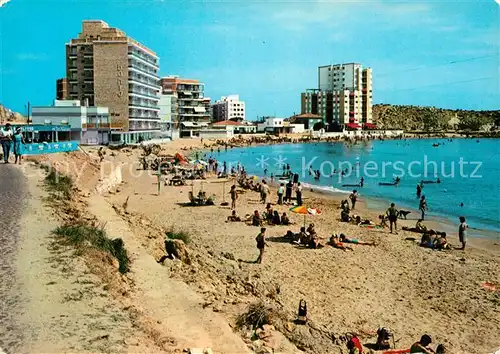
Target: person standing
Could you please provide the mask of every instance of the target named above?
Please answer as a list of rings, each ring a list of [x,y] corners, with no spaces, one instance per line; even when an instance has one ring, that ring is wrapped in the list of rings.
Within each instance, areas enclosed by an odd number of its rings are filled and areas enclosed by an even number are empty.
[[[357,195],[357,190],[353,190],[353,191],[349,197],[351,201],[352,205],[352,210],[356,209],[355,208],[355,206],[357,201],[358,193]]]
[[[278,199],[277,203],[278,205],[282,205],[283,203],[283,196],[285,191],[284,190],[284,185],[285,184],[281,183],[277,191]]]
[[[388,216],[390,224],[390,233],[393,233],[393,226],[395,231],[397,235],[397,227],[398,211],[395,207],[395,204],[393,203],[392,202],[386,213],[387,217]]]
[[[287,184],[286,183],[285,200],[283,200],[287,203],[290,203],[292,198],[292,191],[293,185],[292,180],[289,180]]]
[[[21,164],[22,155],[21,148],[21,144],[25,144],[24,138],[22,134],[21,129],[19,126],[13,136],[13,145],[12,143],[13,148],[13,152],[15,156],[15,164]]]
[[[300,206],[302,205],[302,187],[300,181],[297,185],[296,190],[296,195],[297,205]]]
[[[231,209],[234,210],[236,209],[236,205],[237,195],[236,187],[234,184],[231,188],[230,192],[231,200]]]
[[[269,192],[269,188],[266,181],[264,180],[262,181],[261,190],[261,199],[264,205],[267,201],[267,196]]]
[[[418,183],[416,187],[416,194],[417,198],[421,198],[422,188],[420,184]]]
[[[427,202],[425,198],[425,196],[421,196],[421,197],[419,205],[419,209],[421,212],[421,219],[424,220],[425,215],[425,211],[426,213],[428,207],[427,206]]]
[[[467,239],[467,235],[468,225],[467,225],[465,217],[462,216],[458,219],[460,220],[459,231],[459,240],[461,244],[462,242],[462,246],[461,250],[465,250]]]
[[[257,248],[259,251],[259,255],[256,261],[256,263],[261,264],[263,259],[264,252],[265,246],[267,246],[266,242],[265,241],[265,236],[266,228],[261,228],[261,230],[257,237],[256,236]]]
[[[13,134],[10,123],[7,123],[4,128],[0,128],[0,142],[2,146],[4,160],[5,164],[9,163],[8,159],[10,154],[12,139]]]

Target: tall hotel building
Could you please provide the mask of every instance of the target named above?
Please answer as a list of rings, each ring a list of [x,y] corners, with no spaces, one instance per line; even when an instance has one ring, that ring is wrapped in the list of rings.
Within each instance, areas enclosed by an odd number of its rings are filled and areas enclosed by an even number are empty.
[[[77,38],[71,40],[66,46],[67,99],[78,100],[91,106],[109,107],[112,133],[111,140],[117,142],[133,143],[154,137],[160,130],[159,106],[158,105],[160,88],[158,72],[159,68],[159,60],[157,55],[151,50],[128,36],[120,29],[109,27],[107,23],[99,21],[82,21],[82,31]]]
[[[363,127],[373,128],[372,119],[372,70],[369,68],[363,68],[361,64],[353,63],[342,64],[323,66],[318,67],[318,89],[306,90],[301,96],[301,109],[302,113],[306,113],[317,114],[323,117],[328,130],[332,130],[335,125],[339,128],[344,127],[356,129]]]

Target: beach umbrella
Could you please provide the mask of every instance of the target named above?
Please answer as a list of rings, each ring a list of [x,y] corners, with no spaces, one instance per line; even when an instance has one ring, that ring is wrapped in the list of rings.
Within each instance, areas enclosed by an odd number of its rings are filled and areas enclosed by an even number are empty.
[[[289,209],[291,212],[304,215],[304,226],[305,228],[307,214],[308,215],[317,215],[321,214],[321,211],[319,209],[313,208],[308,208],[304,206],[296,206]]]

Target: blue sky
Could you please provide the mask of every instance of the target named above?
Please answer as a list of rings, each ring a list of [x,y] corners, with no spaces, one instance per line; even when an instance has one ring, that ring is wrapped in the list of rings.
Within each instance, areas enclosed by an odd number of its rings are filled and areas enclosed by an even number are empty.
[[[174,74],[201,80],[206,84],[206,95],[214,100],[223,95],[238,93],[247,105],[247,119],[254,119],[259,115],[287,116],[300,111],[300,92],[317,86],[317,66],[345,62],[359,62],[374,70],[374,103],[429,105],[447,108],[480,109],[500,109],[500,6],[493,0],[404,2],[386,1],[224,1],[134,0],[10,0],[0,8],[1,53],[0,62],[0,104],[24,113],[27,100],[34,105],[49,105],[55,96],[55,80],[65,74],[65,43],[79,34],[83,19],[101,19],[122,30],[158,53],[162,75]]]

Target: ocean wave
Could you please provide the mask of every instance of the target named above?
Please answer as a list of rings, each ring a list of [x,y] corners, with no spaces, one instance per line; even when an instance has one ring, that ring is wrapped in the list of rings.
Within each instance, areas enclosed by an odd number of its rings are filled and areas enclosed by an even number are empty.
[[[349,194],[352,192],[350,191],[343,190],[330,186],[325,186],[317,185],[306,183],[301,183],[304,188],[310,188],[316,190],[329,192],[336,193]]]

